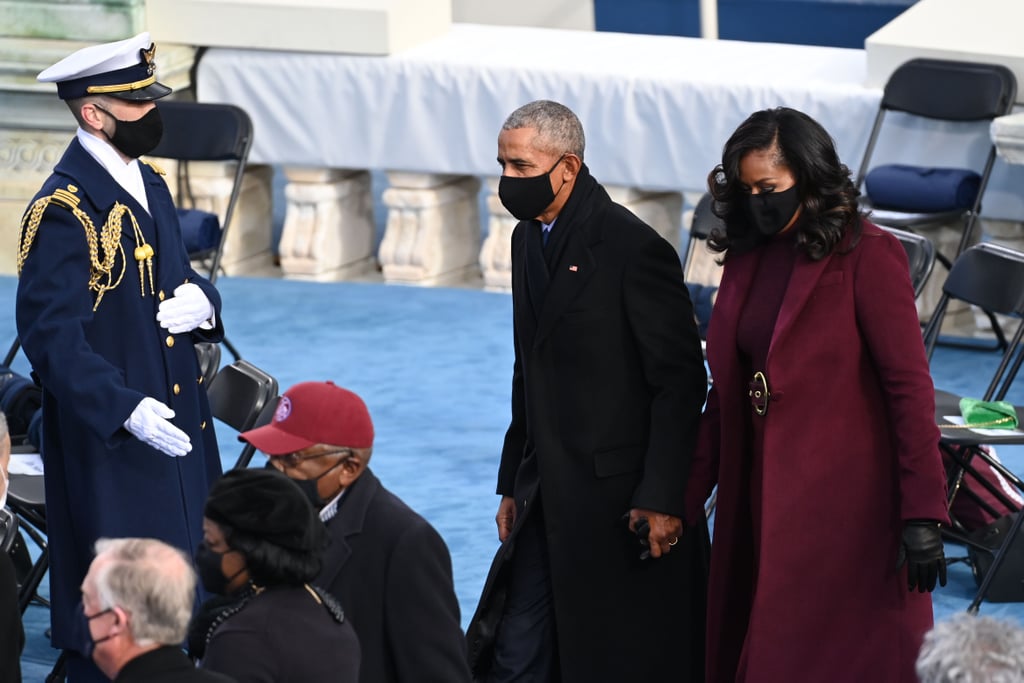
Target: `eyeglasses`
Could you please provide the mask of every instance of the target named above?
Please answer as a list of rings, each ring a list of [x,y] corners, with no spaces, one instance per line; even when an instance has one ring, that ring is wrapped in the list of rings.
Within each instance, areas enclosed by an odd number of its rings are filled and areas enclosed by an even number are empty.
[[[332,455],[344,454],[344,460],[350,457],[354,454],[351,448],[344,448],[310,455],[301,455],[299,451],[279,456],[272,457],[272,461],[280,462],[285,469],[293,469],[299,466],[303,462]]]

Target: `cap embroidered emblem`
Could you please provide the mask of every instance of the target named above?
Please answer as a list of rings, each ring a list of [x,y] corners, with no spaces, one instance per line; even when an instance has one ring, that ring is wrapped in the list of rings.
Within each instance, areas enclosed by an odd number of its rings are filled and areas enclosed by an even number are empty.
[[[274,422],[281,422],[288,418],[291,413],[292,407],[290,399],[286,396],[282,396],[279,401],[274,416]]]
[[[155,64],[154,60],[156,47],[155,44],[151,44],[148,49],[140,49],[140,54],[142,59],[146,64],[148,74],[152,75],[155,70]]]

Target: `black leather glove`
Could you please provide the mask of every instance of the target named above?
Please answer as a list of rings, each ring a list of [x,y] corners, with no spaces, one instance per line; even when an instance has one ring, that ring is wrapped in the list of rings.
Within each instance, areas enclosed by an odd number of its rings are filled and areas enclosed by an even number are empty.
[[[918,592],[931,592],[935,587],[937,579],[941,586],[945,586],[947,579],[945,558],[939,523],[932,521],[908,521],[903,530],[898,556],[897,569],[907,564],[908,590],[912,591],[916,588]]]

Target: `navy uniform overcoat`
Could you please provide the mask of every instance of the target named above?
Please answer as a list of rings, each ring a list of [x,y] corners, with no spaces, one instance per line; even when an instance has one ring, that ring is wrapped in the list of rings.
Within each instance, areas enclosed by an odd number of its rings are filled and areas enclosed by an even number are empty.
[[[220,299],[214,287],[191,268],[170,194],[162,177],[146,164],[141,165],[150,214],[74,139],[31,205],[22,226],[20,279],[17,296],[17,326],[22,345],[43,387],[43,442],[54,647],[73,648],[72,618],[97,537],[157,537],[192,554],[201,538],[202,509],[209,486],[221,471],[210,411],[193,343],[222,340]],[[137,440],[122,425],[137,405],[146,396],[162,401],[176,412],[173,423],[190,435],[193,450],[185,457],[170,457]],[[186,281],[199,285],[215,308],[216,328],[172,335],[155,320],[159,302]],[[102,226],[125,206],[132,216],[123,213],[120,246],[103,250]],[[143,241],[152,248],[152,287],[145,262],[141,272],[134,252]],[[110,279],[96,270],[90,252],[100,264],[111,251],[115,255]],[[31,215],[38,199],[56,195],[57,199],[46,205],[35,230]],[[89,280],[114,287],[99,293]]]

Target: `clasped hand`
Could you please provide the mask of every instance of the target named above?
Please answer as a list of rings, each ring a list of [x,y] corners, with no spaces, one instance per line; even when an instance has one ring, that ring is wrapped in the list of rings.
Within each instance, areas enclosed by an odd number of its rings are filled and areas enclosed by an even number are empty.
[[[183,456],[190,452],[192,447],[188,435],[169,421],[175,414],[171,408],[154,398],[148,397],[142,399],[124,423],[124,427],[133,435],[148,445],[170,456]]]
[[[173,291],[173,296],[160,303],[156,318],[162,327],[175,334],[189,332],[213,317],[214,310],[212,305],[203,291],[199,286],[192,283],[187,283],[179,286]]]
[[[682,519],[670,515],[643,509],[631,509],[629,515],[629,530],[635,533],[642,517],[646,519],[650,529],[647,539],[649,547],[650,557],[655,558],[668,554],[684,531]]]
[[[947,581],[946,566],[940,527],[936,521],[908,521],[903,530],[897,561],[897,569],[907,564],[907,576],[908,590],[912,591],[916,588],[918,592],[931,592],[935,587],[937,579],[940,586],[945,586]]]

